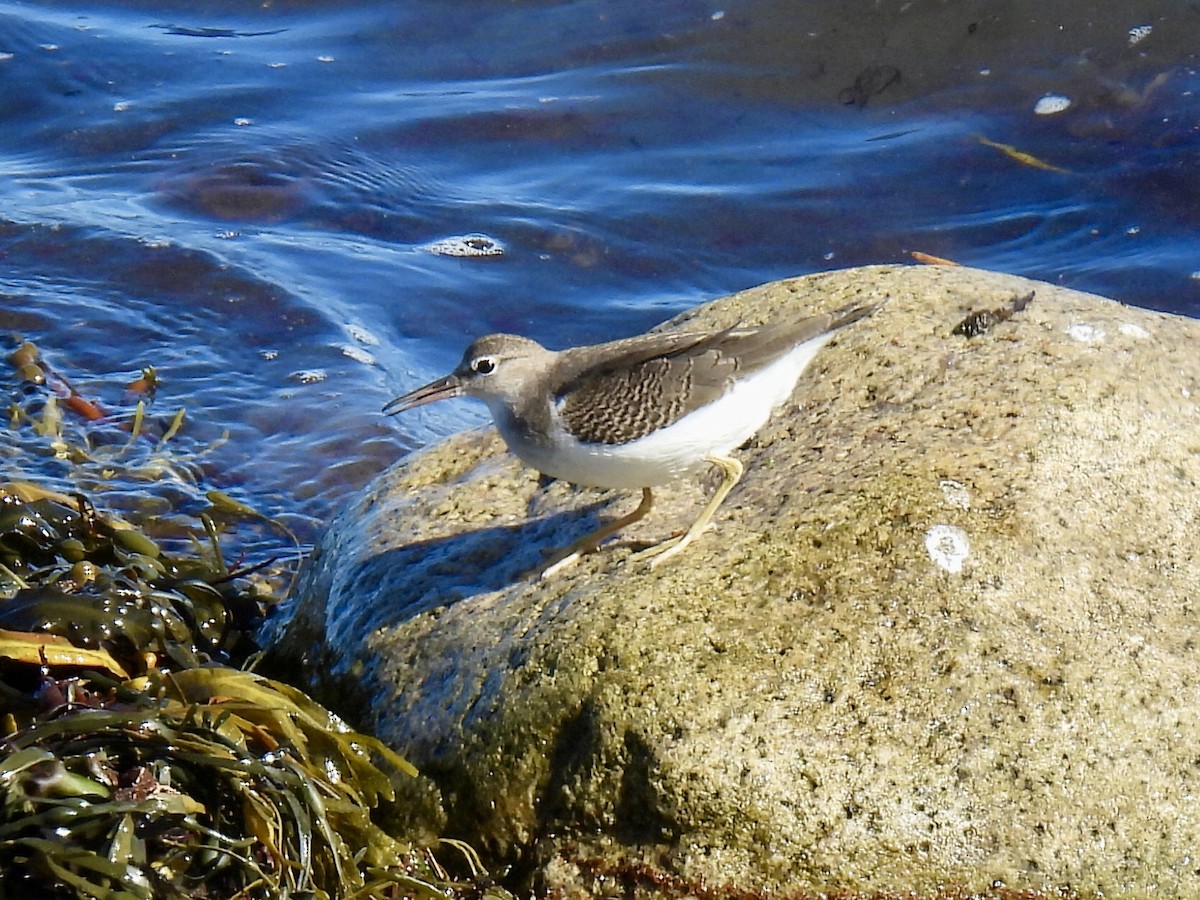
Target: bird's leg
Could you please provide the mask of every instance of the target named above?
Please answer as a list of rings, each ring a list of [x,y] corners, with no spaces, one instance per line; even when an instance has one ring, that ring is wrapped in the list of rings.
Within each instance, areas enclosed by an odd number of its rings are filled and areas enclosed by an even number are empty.
[[[743,465],[736,458],[711,456],[705,460],[721,468],[724,478],[707,504],[688,530],[682,537],[668,540],[645,552],[644,555],[653,557],[649,563],[652,568],[660,565],[681,551],[689,544],[705,529],[715,512],[733,487],[737,483],[744,471]]]
[[[576,562],[581,556],[595,551],[603,540],[646,516],[652,507],[652,493],[650,487],[644,487],[641,502],[631,513],[613,520],[581,538],[559,552],[549,566],[543,570],[540,577],[544,579],[551,577]]]

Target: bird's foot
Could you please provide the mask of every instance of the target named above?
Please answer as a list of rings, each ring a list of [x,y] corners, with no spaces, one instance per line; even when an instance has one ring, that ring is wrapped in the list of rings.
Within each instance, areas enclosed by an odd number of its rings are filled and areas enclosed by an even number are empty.
[[[589,553],[595,552],[598,548],[595,542],[589,542],[581,546],[577,546],[581,542],[577,542],[555,553],[551,557],[548,565],[542,569],[538,579],[545,580],[554,576],[573,565],[583,556]]]
[[[629,558],[629,563],[639,563],[649,559],[649,568],[653,569],[663,564],[675,556],[689,544],[694,536],[689,533],[682,533],[658,543],[646,549],[632,554]]]
[[[644,517],[650,510],[652,503],[652,494],[650,488],[643,488],[642,500],[634,511],[607,524],[586,535],[554,555],[549,565],[542,570],[539,577],[544,580],[556,575],[575,563],[584,555],[595,552],[603,541],[620,530]]]

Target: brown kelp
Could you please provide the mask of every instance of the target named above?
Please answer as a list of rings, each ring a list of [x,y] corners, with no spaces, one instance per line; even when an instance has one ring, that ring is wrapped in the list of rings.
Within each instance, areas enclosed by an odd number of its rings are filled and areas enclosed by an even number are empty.
[[[249,637],[267,598],[252,580],[206,558],[169,555],[131,527],[116,527],[84,499],[48,494],[28,485],[0,486],[0,732],[0,866],[7,884],[59,884],[64,896],[129,897],[389,896],[387,890],[446,897],[424,855],[388,837],[371,822],[370,809],[395,798],[394,781],[415,774],[405,761],[374,739],[354,732],[300,691],[228,665],[254,649]]]
[[[0,895],[105,898],[325,898],[503,896],[480,885],[486,877],[469,847],[445,842],[467,877],[455,883],[428,849],[388,836],[371,815],[384,808],[395,819],[396,790],[416,774],[402,758],[370,736],[356,733],[301,691],[243,669],[257,650],[252,636],[288,576],[278,559],[294,560],[295,541],[283,527],[265,520],[280,546],[278,554],[248,565],[239,551],[227,555],[223,524],[266,519],[218,490],[195,488],[208,503],[184,529],[185,514],[174,514],[169,535],[151,534],[96,505],[98,494],[56,491],[24,480],[0,484]],[[22,387],[9,409],[9,429],[24,429],[29,442],[75,466],[94,463],[86,443],[63,422],[64,411],[86,428],[109,415],[41,364],[36,348],[22,342],[8,359]],[[129,390],[139,404],[154,391],[154,372],[146,369]],[[163,478],[172,478],[185,454],[158,454]],[[127,419],[130,441],[145,441],[144,419],[139,413]],[[156,448],[172,438],[181,415],[152,439]]]

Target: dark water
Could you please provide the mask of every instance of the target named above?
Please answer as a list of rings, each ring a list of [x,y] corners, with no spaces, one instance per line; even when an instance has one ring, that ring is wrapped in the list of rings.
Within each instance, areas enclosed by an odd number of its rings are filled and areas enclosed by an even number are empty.
[[[521,331],[552,345],[598,341],[637,332],[695,303],[778,277],[842,266],[908,260],[912,250],[1100,292],[1135,305],[1200,315],[1200,5],[1183,2],[1027,3],[961,2],[529,2],[239,3],[0,3],[0,331],[33,339],[56,370],[125,419],[133,407],[122,386],[150,364],[162,379],[151,413],[159,427],[184,406],[188,422],[167,448],[123,447],[104,425],[70,424],[100,460],[88,470],[118,505],[145,493],[183,502],[212,487],[227,491],[310,533],[348,494],[407,449],[483,418],[471,404],[447,404],[391,421],[378,413],[385,401],[450,367],[472,335],[495,330]],[[0,444],[5,476],[70,481],[73,471],[26,429],[9,429]],[[473,236],[504,255],[466,258],[438,252],[439,242]],[[1069,99],[1066,111],[1040,115],[1035,107],[1046,94]],[[165,459],[172,481],[141,480]],[[103,466],[106,445],[124,465]],[[21,396],[8,369],[4,389]]]

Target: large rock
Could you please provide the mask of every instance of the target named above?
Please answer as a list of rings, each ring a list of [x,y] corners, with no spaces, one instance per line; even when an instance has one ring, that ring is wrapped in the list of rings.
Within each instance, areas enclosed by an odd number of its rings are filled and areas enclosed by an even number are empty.
[[[1200,567],[1195,550],[1200,523],[1200,324],[1013,277],[952,267],[871,267],[783,281],[740,293],[688,315],[691,326],[754,322],[869,298],[890,298],[885,309],[841,334],[806,371],[792,400],[740,454],[747,472],[698,543],[660,570],[631,562],[627,539],[546,584],[531,579],[543,548],[562,544],[637,503],[636,496],[538,484],[489,431],[467,433],[398,464],[358,497],[325,537],[296,597],[277,652],[305,666],[320,693],[403,752],[439,786],[451,833],[530,870],[535,883],[581,895],[603,883],[716,884],[771,890],[1074,889],[1084,894],[1200,896]],[[656,540],[686,526],[715,482],[702,476],[660,492],[660,505],[624,538]]]

